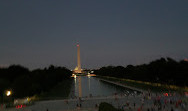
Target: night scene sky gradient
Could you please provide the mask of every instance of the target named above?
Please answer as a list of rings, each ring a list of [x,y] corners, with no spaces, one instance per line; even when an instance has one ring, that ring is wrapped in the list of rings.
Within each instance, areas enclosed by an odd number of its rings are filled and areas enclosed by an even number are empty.
[[[188,58],[188,0],[0,0],[0,67],[8,66],[12,64],[19,64],[31,69],[48,67],[51,64],[58,66],[64,66],[70,69],[74,69],[76,65],[77,48],[76,45],[78,41],[80,44],[82,68],[99,68],[103,66],[112,65],[116,66],[119,65],[125,66],[130,64],[134,65],[148,63],[153,60],[163,57],[170,57],[178,61],[182,59]]]

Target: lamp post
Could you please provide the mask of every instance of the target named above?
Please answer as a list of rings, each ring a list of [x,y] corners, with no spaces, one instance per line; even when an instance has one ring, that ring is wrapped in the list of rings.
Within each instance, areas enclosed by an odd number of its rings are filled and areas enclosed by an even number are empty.
[[[8,96],[7,97],[11,96],[12,92],[11,90],[8,90],[3,93],[3,99],[2,97],[3,101],[3,108],[5,105],[4,106],[5,97],[4,96]]]
[[[6,91],[6,96],[9,96],[13,93],[9,90]]]

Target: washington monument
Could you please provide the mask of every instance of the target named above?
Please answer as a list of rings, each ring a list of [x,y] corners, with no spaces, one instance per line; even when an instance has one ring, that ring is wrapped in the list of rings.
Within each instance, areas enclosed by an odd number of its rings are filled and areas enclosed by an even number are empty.
[[[77,66],[74,71],[76,73],[82,73],[81,66],[80,53],[80,46],[81,45],[77,44]]]

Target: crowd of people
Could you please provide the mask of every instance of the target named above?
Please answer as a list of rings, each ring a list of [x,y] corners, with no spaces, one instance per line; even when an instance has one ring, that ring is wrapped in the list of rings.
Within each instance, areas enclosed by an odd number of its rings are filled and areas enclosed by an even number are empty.
[[[188,111],[188,97],[187,97],[184,95],[176,93],[156,93],[154,94],[149,91],[145,93],[143,93],[140,95],[139,96],[127,95],[125,96],[129,96],[127,98],[121,107],[121,109],[119,105],[118,107],[119,109],[133,111]],[[116,95],[115,99],[116,101],[118,100]],[[120,96],[119,98],[121,98]]]

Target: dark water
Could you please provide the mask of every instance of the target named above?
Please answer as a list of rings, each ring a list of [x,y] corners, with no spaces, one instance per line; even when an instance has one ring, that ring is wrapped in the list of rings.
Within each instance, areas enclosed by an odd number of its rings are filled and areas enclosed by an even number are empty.
[[[126,93],[133,94],[138,94],[139,92],[129,89],[113,84],[103,81],[98,78],[94,77],[80,76],[80,79],[79,77],[74,80],[74,94],[77,98],[79,95],[79,78],[81,82],[81,87],[80,87],[82,95],[82,97],[89,97],[90,95],[95,96],[111,96],[115,94],[115,93],[122,94],[120,93],[124,94]]]

